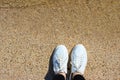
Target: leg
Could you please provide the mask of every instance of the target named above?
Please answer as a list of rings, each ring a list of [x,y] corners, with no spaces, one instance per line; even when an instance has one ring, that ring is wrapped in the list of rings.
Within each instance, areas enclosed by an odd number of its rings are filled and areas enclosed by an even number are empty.
[[[72,74],[72,80],[85,80],[85,78],[83,77],[84,76],[79,73],[76,73],[76,72]]]
[[[61,74],[56,74],[53,79],[54,80],[65,80],[65,76]]]
[[[85,78],[81,75],[75,75],[72,80],[85,80]]]

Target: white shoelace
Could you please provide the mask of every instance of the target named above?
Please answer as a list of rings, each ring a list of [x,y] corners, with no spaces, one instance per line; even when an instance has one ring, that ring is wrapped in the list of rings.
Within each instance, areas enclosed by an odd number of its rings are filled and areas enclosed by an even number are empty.
[[[63,62],[61,58],[58,58],[58,61],[57,61],[59,65],[58,65],[60,72],[63,71],[64,71],[65,63],[64,62],[68,59],[66,58]]]
[[[73,61],[72,65],[76,68],[77,73],[78,72],[82,65],[83,59],[84,57],[83,56],[81,57],[76,56],[77,60],[75,60],[75,64]],[[81,64],[76,64],[79,63]]]

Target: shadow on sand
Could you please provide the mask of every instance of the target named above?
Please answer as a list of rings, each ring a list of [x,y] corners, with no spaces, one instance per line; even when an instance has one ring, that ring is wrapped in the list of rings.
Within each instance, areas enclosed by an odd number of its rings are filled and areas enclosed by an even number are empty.
[[[53,69],[53,65],[52,61],[55,49],[54,49],[51,56],[50,55],[49,64],[49,68],[47,73],[44,79],[45,80],[52,80],[53,76],[55,75]]]

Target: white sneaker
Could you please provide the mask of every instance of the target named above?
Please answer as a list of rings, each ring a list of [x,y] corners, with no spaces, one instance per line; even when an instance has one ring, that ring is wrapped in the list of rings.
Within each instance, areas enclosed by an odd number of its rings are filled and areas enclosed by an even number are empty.
[[[71,71],[72,73],[77,72],[81,73],[83,76],[87,63],[87,53],[85,47],[81,44],[79,44],[75,46],[72,51],[71,56],[71,61],[72,67]]]
[[[68,57],[68,52],[67,48],[63,45],[58,45],[60,46],[57,46],[54,52],[53,59],[53,69],[55,73],[56,74],[60,72],[64,72],[67,73],[67,69]]]

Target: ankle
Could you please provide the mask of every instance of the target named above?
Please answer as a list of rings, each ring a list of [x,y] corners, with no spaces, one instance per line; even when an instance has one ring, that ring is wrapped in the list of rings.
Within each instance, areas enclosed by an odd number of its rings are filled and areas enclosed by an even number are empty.
[[[65,80],[66,78],[66,73],[62,72],[60,72],[57,74],[64,76]]]
[[[79,72],[75,72],[73,73],[72,74],[72,78],[76,76],[77,75],[83,75]]]

